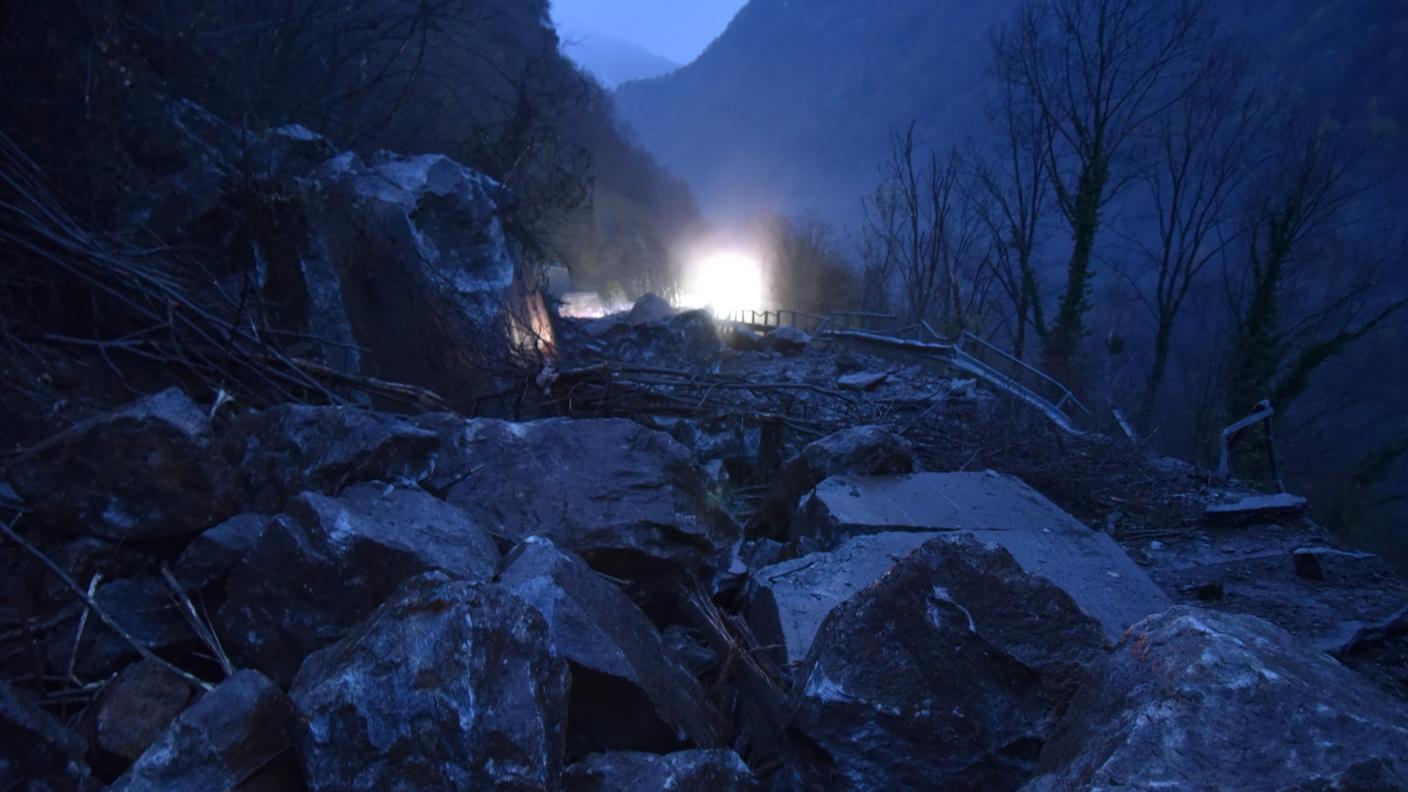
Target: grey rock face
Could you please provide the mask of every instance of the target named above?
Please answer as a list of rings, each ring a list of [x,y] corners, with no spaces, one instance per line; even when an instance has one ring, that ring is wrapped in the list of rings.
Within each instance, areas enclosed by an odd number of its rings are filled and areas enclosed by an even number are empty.
[[[419,480],[432,470],[439,441],[435,435],[391,416],[347,407],[321,407],[285,404],[260,412],[241,415],[223,437],[224,454],[237,468],[247,494],[246,507],[271,513],[281,510],[287,500],[307,490],[327,494],[349,485],[371,480],[390,481]]]
[[[174,566],[174,573],[179,583],[187,590],[200,589],[223,580],[238,563],[255,545],[273,519],[272,515],[245,513],[231,518],[197,536],[184,550]]]
[[[822,482],[805,502],[793,524],[793,537],[811,539],[826,548],[849,536],[891,531],[961,532],[1004,547],[1027,572],[1044,577],[1068,593],[1084,611],[1100,621],[1110,642],[1116,642],[1130,624],[1173,604],[1110,536],[1090,530],[1018,479],[993,473],[920,473],[904,476],[837,476]]]
[[[909,442],[878,426],[861,426],[840,431],[809,444],[796,456],[785,463],[775,478],[768,496],[749,526],[750,535],[760,530],[774,535],[785,535],[792,514],[801,498],[827,478],[843,474],[868,475],[900,474],[911,473],[919,469],[913,447]]]
[[[518,424],[489,420],[469,421],[463,429],[460,465],[475,471],[448,489],[447,500],[464,508],[478,524],[518,542],[531,535],[544,535],[560,547],[582,556],[595,570],[634,582],[633,596],[657,602],[673,601],[676,589],[690,579],[708,583],[719,570],[726,569],[739,536],[738,526],[708,498],[704,475],[687,450],[666,435],[625,420],[552,420]]]
[[[1179,606],[1137,624],[1079,692],[1041,756],[1042,776],[1024,788],[1031,792],[1095,788],[1289,790],[1383,790],[1408,788],[1408,708],[1326,656],[1295,641],[1291,636],[1262,619]]]
[[[790,746],[790,770],[806,789],[1012,789],[1035,769],[1037,754],[1060,708],[1074,692],[1088,666],[1102,656],[1103,631],[1066,594],[1042,578],[1024,572],[1007,551],[962,535],[933,538],[899,562],[888,574],[834,610],[822,624],[798,678],[791,729],[801,735]]]
[[[294,714],[284,693],[268,679],[252,671],[241,671],[230,677],[183,712],[130,769],[109,788],[111,792],[207,792],[211,790],[241,789],[296,792],[302,787],[291,750],[295,725]]]
[[[519,599],[492,585],[453,581],[433,573],[412,580],[349,637],[309,658],[293,684],[291,696],[304,725],[298,742],[310,789],[341,792],[443,789],[559,790],[570,676],[565,661],[553,656],[548,628],[537,612]]]
[[[285,684],[292,678],[306,655],[332,643],[373,612],[405,579],[435,569],[466,580],[487,580],[495,573],[499,556],[493,541],[461,510],[417,490],[390,489],[385,485],[368,483],[352,487],[336,499],[308,492],[293,500],[289,513],[273,522],[229,577],[227,599],[216,618],[226,648],[237,662],[256,668]]]
[[[19,697],[6,680],[0,680],[0,732],[5,736],[0,742],[0,788],[32,790],[98,790],[101,785],[91,778],[91,773],[84,760],[87,747],[84,741],[36,705]]]
[[[572,765],[564,772],[563,780],[565,792],[656,792],[660,790],[674,790],[678,792],[745,792],[758,788],[756,780],[749,769],[734,752],[726,750],[690,750],[663,755],[633,752],[616,752],[591,755]]]
[[[784,665],[800,663],[806,658],[818,629],[826,617],[839,605],[886,574],[904,557],[937,534],[910,532],[894,532],[852,537],[831,551],[814,553],[757,570],[752,575],[744,614],[762,646],[778,646],[775,654],[777,662]]]
[[[621,591],[590,569],[580,558],[560,550],[541,537],[530,537],[510,554],[498,582],[537,610],[546,619],[557,654],[569,661],[572,671],[570,722],[572,743],[588,750],[633,749],[663,751],[689,744],[714,748],[719,742],[709,708],[698,682],[670,659],[653,624]]]
[[[10,464],[8,476],[12,485],[34,512],[34,521],[57,533],[90,533],[113,540],[150,540],[194,534],[231,515],[238,508],[230,472],[215,445],[205,412],[178,389],[169,389],[73,427],[36,446]]]

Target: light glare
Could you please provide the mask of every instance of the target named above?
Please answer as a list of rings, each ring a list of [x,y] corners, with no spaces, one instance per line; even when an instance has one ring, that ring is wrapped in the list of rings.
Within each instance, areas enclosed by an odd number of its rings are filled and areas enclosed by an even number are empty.
[[[680,307],[688,309],[709,308],[718,316],[741,310],[759,310],[764,308],[764,278],[761,265],[757,259],[737,252],[720,252],[695,261],[690,267],[679,299]]]

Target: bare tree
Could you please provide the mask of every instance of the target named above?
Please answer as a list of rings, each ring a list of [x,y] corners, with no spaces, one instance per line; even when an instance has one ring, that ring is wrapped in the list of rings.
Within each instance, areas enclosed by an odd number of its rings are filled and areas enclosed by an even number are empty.
[[[1035,254],[1050,203],[1050,171],[1044,143],[1048,137],[1047,120],[1038,105],[1019,93],[1010,82],[999,85],[999,100],[991,112],[1000,145],[988,155],[976,155],[975,207],[989,238],[992,274],[1012,308],[1010,335],[1014,356],[1025,357],[1029,325],[1044,344],[1048,333],[1036,269]]]
[[[1176,324],[1183,305],[1207,269],[1240,235],[1233,214],[1241,189],[1257,165],[1257,145],[1269,114],[1262,108],[1260,95],[1244,90],[1244,64],[1228,42],[1215,48],[1191,81],[1190,88],[1154,122],[1154,154],[1146,180],[1155,223],[1155,239],[1140,245],[1146,272],[1131,278],[1137,294],[1153,318],[1153,346],[1138,415],[1142,424],[1150,420],[1166,373]]]
[[[878,218],[868,226],[869,246],[883,262],[892,262],[899,273],[908,317],[914,321],[935,319],[950,330],[963,324],[966,306],[960,273],[974,258],[977,230],[966,201],[957,151],[941,159],[937,152],[917,152],[913,124],[903,133],[893,134],[891,154],[883,169],[876,201]]]
[[[1037,105],[1046,123],[1045,149],[1058,208],[1069,226],[1073,244],[1064,290],[1046,349],[1048,364],[1059,373],[1067,371],[1084,334],[1092,274],[1092,261],[1103,209],[1131,181],[1131,169],[1122,166],[1138,136],[1181,95],[1187,72],[1213,27],[1207,0],[1171,0],[1162,3],[1139,0],[1029,0],[1014,26],[999,36],[996,47],[999,77]]]
[[[1351,234],[1343,215],[1362,191],[1353,178],[1356,157],[1345,151],[1335,128],[1323,124],[1306,130],[1304,122],[1294,122],[1276,137],[1283,143],[1249,196],[1245,255],[1225,275],[1235,328],[1228,380],[1227,411],[1232,415],[1261,399],[1270,397],[1278,409],[1285,409],[1307,390],[1317,369],[1381,327],[1408,305],[1402,286],[1406,247],[1394,228],[1372,229],[1372,233]],[[1374,251],[1370,240],[1397,240]]]

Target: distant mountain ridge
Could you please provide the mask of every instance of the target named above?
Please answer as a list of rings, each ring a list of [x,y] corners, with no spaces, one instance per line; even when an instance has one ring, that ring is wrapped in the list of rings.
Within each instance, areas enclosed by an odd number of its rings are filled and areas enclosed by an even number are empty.
[[[872,188],[892,130],[916,121],[921,143],[951,144],[979,131],[984,98],[991,75],[991,34],[1014,15],[1021,0],[887,0],[883,5],[843,0],[752,0],[698,60],[663,77],[625,84],[617,92],[617,110],[642,144],[689,184],[707,213],[727,221],[767,208],[791,214],[817,214],[838,227],[854,231],[860,223],[860,199]],[[1271,0],[1252,9],[1234,0],[1215,0],[1229,28],[1248,32],[1248,39],[1263,49],[1262,65],[1289,73],[1298,91],[1326,98],[1337,117],[1349,118],[1369,136],[1403,136],[1399,124],[1408,119],[1408,87],[1396,77],[1408,63],[1408,7],[1399,0],[1354,0],[1330,5],[1319,0]]]
[[[591,74],[606,88],[614,89],[625,82],[655,78],[676,70],[680,65],[637,44],[602,32],[580,27],[563,26],[558,29],[563,54]]]

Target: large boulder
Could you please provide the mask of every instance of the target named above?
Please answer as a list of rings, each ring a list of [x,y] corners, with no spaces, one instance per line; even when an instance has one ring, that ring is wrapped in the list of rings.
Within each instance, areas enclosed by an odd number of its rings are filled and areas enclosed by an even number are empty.
[[[463,427],[459,465],[468,469],[464,479],[448,487],[447,499],[470,513],[479,525],[516,541],[538,534],[583,557],[594,569],[635,583],[633,594],[650,604],[673,603],[675,590],[692,579],[709,585],[718,570],[727,569],[740,529],[709,496],[704,475],[687,450],[669,437],[626,420],[551,420],[520,424],[475,419]]]
[[[1045,577],[1068,594],[1083,610],[1101,623],[1112,645],[1130,624],[1169,607],[1173,603],[1109,535],[1092,531],[1020,480],[990,472],[966,473],[924,473],[890,476],[836,476],[823,481],[807,499],[792,523],[794,539],[816,542],[825,549],[850,536],[893,531],[962,532],[1005,548],[1027,572]]]
[[[1038,753],[1058,714],[1081,681],[1087,667],[1102,657],[1104,637],[1099,624],[1080,610],[1070,596],[1047,581],[1024,571],[1007,551],[962,535],[933,538],[905,557],[889,573],[834,610],[823,623],[797,679],[789,749],[790,769],[804,788],[861,790],[882,789],[1012,789],[1034,771]]]
[[[749,536],[762,532],[772,535],[785,535],[792,515],[802,497],[827,478],[843,474],[868,475],[903,474],[914,472],[920,468],[912,444],[880,426],[861,426],[842,430],[808,444],[799,454],[786,462],[774,478],[767,498],[750,521]]]
[[[187,708],[110,788],[108,792],[201,792],[236,789],[266,792],[300,792],[303,786],[292,749],[296,722],[288,700],[276,684],[253,671],[239,671]]]
[[[55,532],[74,533],[88,532],[111,540],[140,541],[192,535],[235,513],[238,502],[229,467],[221,457],[206,412],[178,389],[169,389],[77,425],[37,445],[14,460],[7,470],[10,483],[34,513],[34,521]]]
[[[331,494],[344,487],[364,481],[419,481],[433,470],[439,442],[437,436],[392,416],[350,407],[328,407],[284,404],[259,412],[251,412],[240,416],[223,436],[224,454],[237,469],[246,492],[245,508],[270,513],[281,510],[288,499],[307,491]]]
[[[744,610],[748,623],[762,645],[773,647],[776,661],[782,665],[799,664],[807,657],[819,627],[832,610],[883,576],[912,551],[938,534],[910,532],[893,532],[851,537],[831,551],[813,553],[759,569],[752,573]]]
[[[703,691],[696,680],[670,659],[659,633],[647,617],[626,596],[576,556],[559,549],[546,539],[530,536],[509,555],[498,583],[538,610],[548,624],[557,653],[570,662],[572,674],[569,749],[588,751],[627,749],[665,751],[685,745],[713,747],[721,744]]]
[[[0,680],[0,732],[5,736],[0,741],[0,790],[96,790],[102,787],[93,778],[84,758],[87,748],[83,739],[67,729],[51,715],[20,695],[6,680]]]
[[[336,498],[306,492],[291,503],[288,513],[266,528],[254,547],[229,576],[226,601],[217,614],[217,625],[227,650],[238,663],[258,669],[286,685],[308,654],[332,643],[372,613],[405,579],[435,569],[465,580],[487,580],[496,573],[499,556],[495,543],[461,510],[420,491],[369,483],[352,487]]]
[[[758,788],[756,780],[749,769],[734,752],[726,750],[689,750],[663,755],[635,752],[616,752],[591,755],[570,766],[562,775],[565,792],[657,792],[662,789],[677,792],[747,792]]]
[[[1041,755],[1042,776],[1024,788],[1033,792],[1078,789],[1135,789],[1354,790],[1408,789],[1408,708],[1327,656],[1304,645],[1274,625],[1252,616],[1226,614],[1180,606],[1138,623],[1080,691]]]
[[[310,790],[345,792],[450,789],[558,790],[567,710],[569,675],[566,663],[553,655],[549,630],[540,615],[521,600],[493,585],[453,581],[438,573],[414,578],[349,637],[309,658],[292,685],[291,695],[304,726],[298,742]]]

